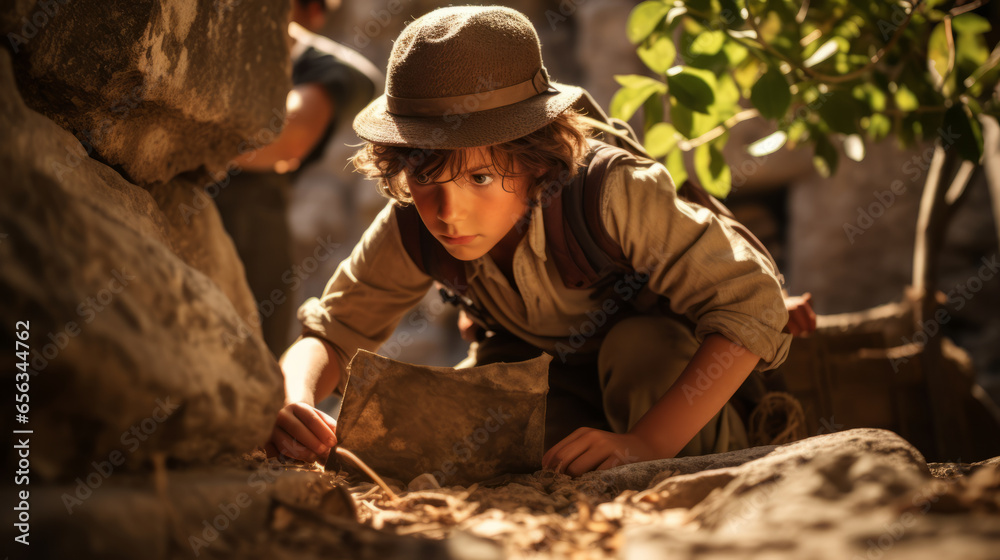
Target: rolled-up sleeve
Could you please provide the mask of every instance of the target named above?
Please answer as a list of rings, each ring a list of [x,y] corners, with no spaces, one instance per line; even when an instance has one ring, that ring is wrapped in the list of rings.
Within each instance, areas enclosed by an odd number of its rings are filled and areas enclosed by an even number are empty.
[[[719,333],[762,358],[755,369],[762,371],[777,367],[787,358],[792,336],[781,332],[789,320],[777,275],[770,262],[755,251],[745,239],[720,220],[708,209],[688,203],[677,196],[673,181],[664,166],[657,164],[649,167],[617,166],[608,171],[602,202],[602,212],[608,233],[617,241],[637,272],[648,276],[648,289],[667,297],[672,311],[685,315],[696,324],[695,336],[700,343],[709,333]]]
[[[432,280],[415,265],[405,251],[394,216],[395,208],[390,202],[380,213],[370,226],[349,257],[340,263],[321,296],[307,299],[298,309],[298,318],[303,325],[303,335],[319,337],[329,342],[337,351],[346,366],[360,347],[373,352],[389,338],[405,313],[416,305],[431,287]],[[337,390],[342,393],[347,382],[347,374],[342,376]]]

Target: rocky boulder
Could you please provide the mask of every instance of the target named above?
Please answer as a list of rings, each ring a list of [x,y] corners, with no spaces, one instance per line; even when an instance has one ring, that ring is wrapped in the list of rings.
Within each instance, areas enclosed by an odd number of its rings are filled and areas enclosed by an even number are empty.
[[[88,157],[77,139],[47,118],[27,108],[13,88],[10,58],[4,51],[0,61],[0,164],[7,174],[0,198],[0,288],[7,298],[0,311],[3,326],[0,337],[9,349],[27,336],[30,409],[22,428],[31,429],[31,481],[81,479],[97,484],[111,471],[147,464],[154,457],[183,462],[206,462],[225,452],[249,450],[266,439],[282,399],[282,377],[273,356],[216,283],[175,255],[168,221],[149,192],[121,178],[114,170]],[[74,156],[75,166],[65,167],[67,153]]]
[[[126,4],[19,0],[0,14],[0,29],[10,44],[18,85],[28,105],[77,135],[88,149],[113,166],[119,166],[130,180],[141,185],[167,181],[179,173],[204,166],[213,171],[220,169],[243,147],[254,148],[271,142],[282,125],[286,95],[291,87],[287,31],[290,5],[287,0],[216,0],[212,2],[139,0]]]
[[[240,316],[254,334],[261,336],[261,325],[254,297],[247,283],[244,265],[236,251],[233,241],[224,229],[219,211],[214,202],[214,197],[230,182],[231,172],[221,172],[212,177],[199,174],[193,178],[185,176],[175,178],[169,182],[151,186],[148,190],[166,221],[166,236],[175,253],[187,264],[211,278],[229,299]]]

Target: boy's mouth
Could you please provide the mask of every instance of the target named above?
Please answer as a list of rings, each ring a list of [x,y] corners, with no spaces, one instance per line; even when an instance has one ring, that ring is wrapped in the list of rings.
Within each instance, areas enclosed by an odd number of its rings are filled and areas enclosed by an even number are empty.
[[[450,236],[442,234],[441,233],[440,238],[446,243],[452,245],[464,245],[469,243],[475,239],[476,235],[466,236]]]

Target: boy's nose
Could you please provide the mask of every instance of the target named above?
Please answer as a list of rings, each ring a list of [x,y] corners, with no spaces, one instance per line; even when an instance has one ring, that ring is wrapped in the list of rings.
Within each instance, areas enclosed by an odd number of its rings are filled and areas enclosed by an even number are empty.
[[[438,190],[439,194],[437,218],[442,222],[448,224],[454,224],[463,220],[466,215],[466,203],[463,189],[453,181],[441,184]]]

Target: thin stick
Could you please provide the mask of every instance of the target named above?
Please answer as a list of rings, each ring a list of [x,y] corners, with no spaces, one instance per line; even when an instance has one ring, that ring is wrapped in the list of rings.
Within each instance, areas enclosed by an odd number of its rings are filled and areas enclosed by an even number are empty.
[[[336,447],[336,453],[342,457],[347,459],[363,471],[394,501],[398,501],[399,497],[394,493],[378,474],[353,453],[341,447]]]

